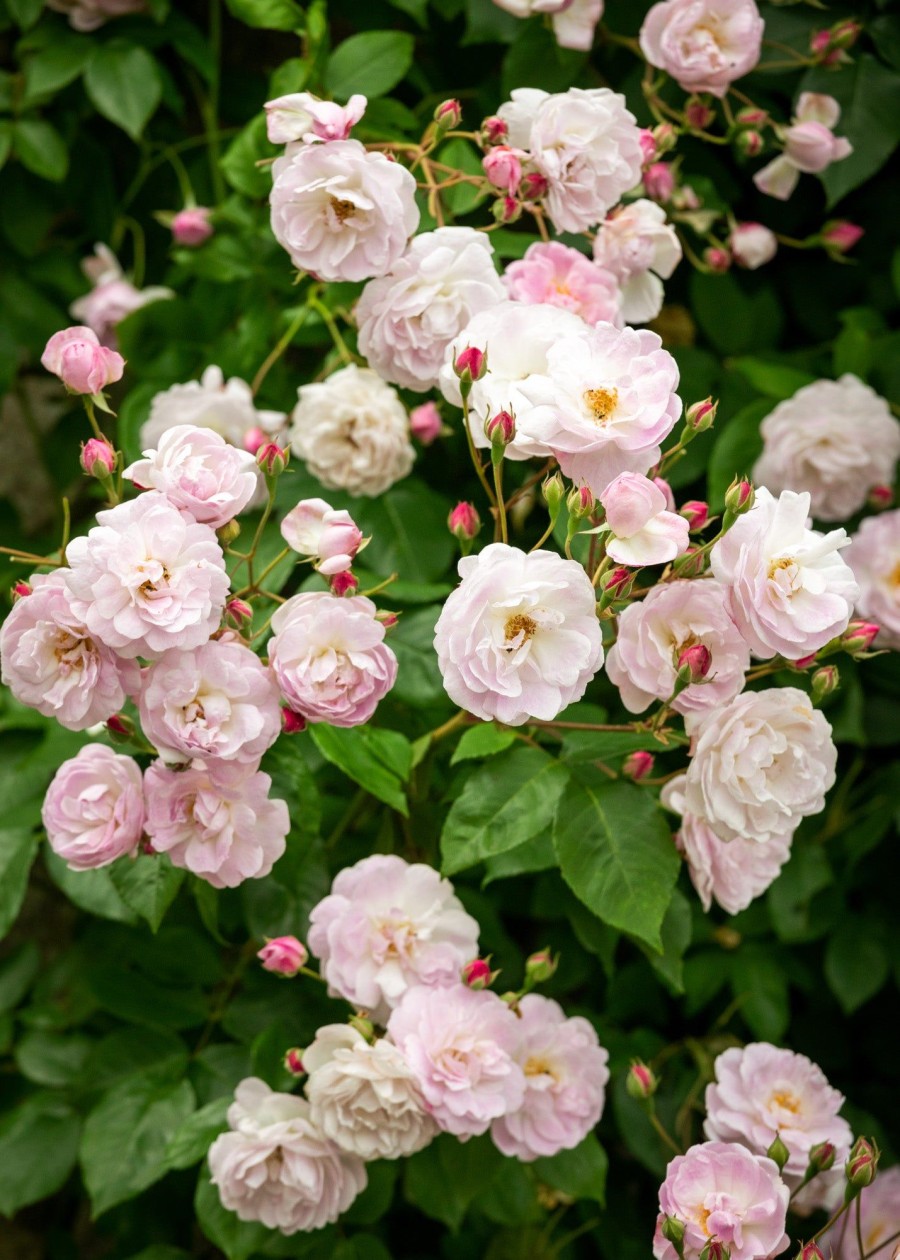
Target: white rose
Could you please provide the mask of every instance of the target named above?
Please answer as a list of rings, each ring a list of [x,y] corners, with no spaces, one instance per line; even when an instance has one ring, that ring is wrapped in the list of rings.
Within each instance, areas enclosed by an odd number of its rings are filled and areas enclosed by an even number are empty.
[[[682,258],[681,244],[674,227],[667,222],[664,208],[649,199],[639,199],[611,213],[598,227],[593,246],[594,259],[602,267],[616,276],[620,283],[623,317],[628,324],[643,323],[655,318],[661,310],[664,297],[663,279],[668,279]]]
[[[863,520],[846,555],[860,587],[856,607],[856,614],[879,626],[879,631],[874,644],[876,649],[887,648],[900,649],[900,509]]]
[[[776,494],[785,489],[810,492],[812,516],[823,521],[844,520],[864,506],[869,489],[880,484],[892,484],[900,451],[900,426],[884,399],[852,374],[845,374],[836,381],[818,380],[800,389],[794,396],[779,403],[761,424],[764,450],[753,471],[754,480]]]
[[[320,1027],[312,1044],[302,1053],[303,1067],[309,1074],[306,1090],[313,1120],[338,1147],[365,1160],[394,1159],[412,1154],[426,1146],[438,1132],[437,1125],[425,1109],[421,1092],[415,1077],[398,1048],[385,1038],[370,1044],[359,1032],[345,1024]]]
[[[761,224],[753,222],[737,223],[731,232],[728,242],[735,261],[742,267],[749,270],[755,270],[769,262],[776,256],[778,244],[777,237],[770,229]]]
[[[396,392],[374,372],[351,364],[333,373],[324,381],[301,386],[298,392],[299,400],[293,412],[290,439],[293,451],[308,464],[310,472],[326,487],[346,490],[354,495],[377,496],[409,473],[416,455],[410,441],[408,415]]]
[[[826,793],[835,781],[836,752],[829,723],[819,711],[814,710],[807,694],[795,688],[776,688],[741,694],[723,708],[714,711],[695,728],[694,752],[685,779],[684,812],[704,820],[718,837],[726,841],[741,839],[762,843],[790,836],[803,817],[818,814],[824,807]]]
[[[286,420],[282,413],[260,410],[255,407],[250,386],[240,378],[232,378],[225,382],[221,368],[211,365],[204,372],[200,380],[174,385],[154,396],[148,418],[140,430],[140,444],[142,451],[157,447],[162,434],[177,426],[187,425],[212,430],[234,445],[243,448],[244,437],[252,429],[259,428],[268,433],[277,433]]]

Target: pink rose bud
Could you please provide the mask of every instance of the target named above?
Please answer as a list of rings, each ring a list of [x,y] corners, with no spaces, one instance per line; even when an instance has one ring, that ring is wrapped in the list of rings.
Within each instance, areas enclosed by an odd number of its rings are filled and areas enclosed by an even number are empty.
[[[505,141],[508,134],[508,124],[501,118],[497,116],[489,116],[483,120],[481,127],[481,136],[484,144],[496,144]]]
[[[768,124],[770,118],[766,110],[755,107],[746,107],[738,112],[736,116],[736,123],[741,127],[749,127],[753,128],[764,127]]]
[[[342,571],[332,576],[330,585],[333,594],[340,597],[348,594],[352,594],[358,587],[358,579],[349,571]]]
[[[725,506],[728,511],[736,515],[743,514],[751,509],[755,500],[755,491],[753,485],[745,479],[737,478],[729,487],[725,495]]]
[[[602,609],[607,607],[612,603],[627,598],[633,584],[635,572],[623,566],[618,566],[607,573],[600,579],[600,587],[602,592],[600,602]]]
[[[827,1171],[833,1167],[836,1156],[836,1149],[831,1142],[825,1141],[812,1147],[809,1152],[809,1160],[807,1172],[812,1175]]]
[[[527,958],[525,965],[525,972],[526,982],[533,984],[539,984],[548,981],[555,973],[558,968],[559,956],[554,957],[548,948],[534,953]]]
[[[477,347],[469,346],[462,350],[455,359],[454,366],[454,372],[463,384],[470,384],[481,379],[487,370],[487,358],[486,353]]]
[[[700,130],[706,129],[715,117],[714,110],[697,97],[687,100],[684,111],[685,120],[689,127]]]
[[[508,195],[494,201],[491,208],[495,222],[502,224],[507,224],[515,222],[521,217],[522,207],[514,196]]]
[[[767,1157],[773,1160],[781,1172],[787,1163],[790,1156],[790,1152],[777,1131],[775,1137],[767,1149],[766,1153]]]
[[[705,431],[712,427],[715,420],[718,406],[718,402],[709,397],[704,400],[693,404],[688,407],[685,414],[685,421],[688,426],[697,433]]]
[[[461,500],[450,513],[447,522],[449,531],[461,542],[474,540],[481,528],[481,520],[477,511],[471,503]]]
[[[489,960],[477,958],[467,963],[462,969],[461,974],[462,982],[470,988],[479,990],[489,987],[497,973],[492,972]]]
[[[715,274],[725,274],[731,267],[732,257],[729,251],[721,246],[711,246],[704,250],[703,258],[708,268]]]
[[[252,606],[242,599],[233,598],[225,605],[225,616],[227,621],[238,630],[246,624],[252,620],[253,612]]]
[[[388,630],[392,628],[397,624],[399,619],[398,614],[388,611],[380,611],[375,614],[375,619]]]
[[[678,134],[674,126],[670,123],[660,123],[653,128],[652,133],[654,139],[657,147],[657,153],[661,155],[675,148],[678,140]]]
[[[656,1092],[659,1083],[658,1079],[650,1067],[641,1061],[635,1059],[630,1066],[626,1080],[626,1091],[630,1097],[640,1100],[647,1100]]]
[[[256,451],[256,461],[258,466],[267,478],[274,478],[280,476],[284,471],[289,461],[290,450],[287,446],[283,448],[273,441],[267,441]]]
[[[803,670],[814,663],[818,654],[816,651],[807,655],[797,659],[792,662],[793,667],[799,670]]]
[[[862,32],[862,25],[854,19],[845,19],[836,23],[831,29],[831,37],[832,45],[838,48],[847,49],[854,45]]]
[[[832,35],[829,29],[814,31],[810,39],[810,52],[817,57],[821,57],[828,53],[832,48]]]
[[[104,439],[92,438],[82,445],[80,460],[81,467],[85,473],[98,479],[103,479],[108,477],[115,471],[117,462],[117,455],[111,444]]]
[[[462,109],[459,101],[455,99],[447,99],[437,106],[432,117],[440,130],[450,130],[459,126],[462,116]]]
[[[678,578],[688,578],[700,576],[706,568],[706,557],[704,551],[699,547],[692,544],[687,549],[685,553],[676,561],[675,568]]]
[[[15,600],[20,599],[32,594],[32,587],[27,581],[19,580],[14,583],[12,589],[12,595]]]
[[[847,629],[841,637],[840,644],[849,655],[856,655],[870,649],[880,629],[876,624],[856,620],[850,622]]]
[[[879,1157],[879,1153],[867,1139],[860,1137],[855,1142],[845,1166],[845,1174],[848,1184],[848,1190],[852,1197],[862,1189],[870,1185],[875,1178]]]
[[[655,160],[658,154],[657,142],[652,130],[647,128],[642,128],[639,132],[639,141],[642,157],[642,164],[645,166]]]
[[[485,434],[494,446],[505,447],[513,440],[516,430],[514,417],[509,411],[500,411],[490,418],[485,425]]]
[[[814,705],[818,704],[826,697],[836,691],[839,686],[839,671],[835,665],[826,665],[816,671],[811,677],[811,700]]]
[[[622,776],[635,782],[639,782],[651,773],[655,764],[655,758],[650,752],[639,750],[628,755],[625,759],[622,766]]]
[[[308,950],[295,936],[283,936],[268,940],[257,954],[262,963],[264,969],[285,978],[293,978],[308,961]]]
[[[587,486],[579,486],[573,488],[567,497],[567,506],[570,515],[579,518],[591,515],[595,510],[596,505],[593,493]]]
[[[876,485],[871,488],[868,493],[868,504],[871,509],[875,511],[881,511],[891,507],[894,501],[894,496],[892,488],[886,485]]]
[[[825,224],[820,234],[820,239],[824,247],[831,252],[842,254],[846,253],[855,246],[864,234],[864,229],[847,220],[832,220]]]
[[[734,139],[734,143],[739,153],[750,158],[757,156],[764,150],[765,142],[763,135],[755,129],[748,129],[738,132]]]
[[[519,187],[520,196],[526,201],[533,202],[538,201],[546,195],[549,185],[547,177],[537,172],[533,172],[524,176]]]
[[[410,430],[413,436],[424,446],[430,446],[440,434],[442,427],[442,420],[440,412],[434,401],[429,401],[412,409],[410,413]]]
[[[521,151],[505,145],[499,145],[490,149],[485,155],[482,162],[486,177],[493,186],[509,193],[514,193],[518,188],[522,178]]]
[[[49,339],[41,358],[41,362],[45,369],[58,377],[71,393],[97,395],[108,385],[120,380],[124,371],[125,362],[120,354],[101,345],[95,332],[90,327],[74,326],[56,333]]]
[[[303,1051],[295,1047],[290,1049],[285,1053],[283,1061],[283,1066],[292,1076],[299,1077],[306,1074],[302,1059]]]
[[[264,444],[269,440],[267,435],[260,427],[253,427],[246,431],[243,436],[243,444],[245,449],[250,453],[255,455]]]
[[[670,163],[656,162],[646,168],[643,174],[643,182],[645,191],[648,197],[658,202],[664,203],[669,201],[673,195],[675,184],[673,169]]]
[[[186,208],[175,214],[170,225],[174,242],[179,245],[193,248],[202,244],[213,235],[214,230],[209,221],[211,210],[205,207]]]
[[[803,1245],[797,1255],[796,1260],[824,1260],[823,1253],[815,1242],[811,1241]]]
[[[108,732],[113,741],[119,743],[132,740],[135,733],[135,725],[131,718],[124,714],[115,714],[108,718],[105,724]]]
[[[708,647],[701,643],[696,643],[684,649],[677,658],[677,674],[679,681],[684,677],[684,686],[701,682],[708,674],[712,664],[712,655]]]
[[[702,501],[691,500],[682,505],[678,513],[688,520],[690,532],[701,532],[709,522],[710,513],[708,504]]]
[[[711,1237],[700,1252],[700,1260],[730,1260],[731,1250],[717,1237]]]
[[[286,706],[281,709],[281,722],[283,734],[292,735],[305,731],[307,724],[305,717]]]

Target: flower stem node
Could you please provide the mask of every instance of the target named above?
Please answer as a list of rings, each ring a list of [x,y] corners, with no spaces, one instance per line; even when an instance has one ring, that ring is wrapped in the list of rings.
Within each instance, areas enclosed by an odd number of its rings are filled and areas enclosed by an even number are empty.
[[[659,1086],[659,1079],[649,1066],[641,1060],[635,1060],[631,1063],[626,1080],[626,1091],[629,1096],[640,1101],[646,1101],[652,1098]],[[673,1218],[666,1218],[674,1221],[673,1227],[679,1225],[681,1232],[680,1237],[683,1238],[684,1225]],[[675,1239],[665,1235],[674,1243]]]

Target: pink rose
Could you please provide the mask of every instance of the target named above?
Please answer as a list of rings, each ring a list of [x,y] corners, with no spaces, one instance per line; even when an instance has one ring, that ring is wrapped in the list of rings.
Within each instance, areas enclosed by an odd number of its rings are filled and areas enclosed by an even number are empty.
[[[860,587],[855,609],[858,615],[879,626],[875,647],[900,649],[900,584],[897,579],[900,568],[900,509],[863,519],[846,556]]]
[[[323,500],[314,498],[301,501],[286,515],[281,524],[282,537],[294,551],[308,558],[317,560],[317,571],[329,576],[349,569],[364,537],[347,510],[336,510]]]
[[[183,246],[192,248],[201,245],[214,234],[213,227],[209,220],[212,212],[208,207],[187,207],[175,214],[170,225],[174,243]]]
[[[441,989],[418,987],[410,989],[389,1017],[388,1032],[416,1077],[428,1111],[442,1129],[464,1138],[484,1133],[494,1120],[521,1108],[525,1094],[526,1078],[515,1058],[520,1036],[517,1018],[506,1003],[490,990],[475,990],[460,983]]]
[[[846,139],[834,136],[831,130],[822,123],[814,121],[798,122],[788,128],[785,134],[785,153],[799,171],[807,173],[816,173],[825,169],[833,162],[847,157],[852,151],[852,147]]]
[[[598,227],[593,246],[594,261],[615,276],[621,288],[622,316],[627,324],[644,323],[656,317],[661,310],[664,298],[663,280],[669,278],[682,258],[682,247],[675,229],[666,219],[666,212],[661,206],[645,198],[641,198],[611,212]]]
[[[124,855],[135,851],[142,838],[145,811],[140,766],[130,757],[117,754],[104,745],[88,745],[60,766],[49,787],[42,808],[42,821],[52,849],[73,870],[86,870],[107,865]]]
[[[396,855],[372,855],[338,872],[330,892],[310,913],[309,948],[319,961],[330,992],[370,1012],[372,1019],[382,1024],[402,997],[412,986],[445,987],[457,983],[462,966],[477,954],[479,925],[463,908],[450,883],[429,865],[408,863]]]
[[[651,480],[637,473],[624,472],[610,482],[598,497],[606,512],[606,521],[613,535],[606,542],[607,554],[617,563],[635,566],[665,563],[686,551],[689,539],[689,524],[683,517],[666,509],[666,496]]]
[[[197,521],[217,529],[235,517],[249,505],[257,489],[258,475],[254,457],[246,451],[238,449],[213,430],[189,425],[180,425],[167,430],[160,436],[158,446],[144,452],[144,458],[130,465],[122,474],[140,488],[158,490],[176,507],[186,512]]]
[[[278,975],[288,978],[295,976],[306,963],[308,959],[308,950],[295,936],[285,936],[267,940],[266,944],[257,952],[257,956],[261,961],[264,969]]]
[[[671,1216],[684,1224],[683,1254],[686,1260],[698,1260],[701,1251],[713,1237],[729,1249],[732,1260],[765,1260],[781,1253],[790,1243],[785,1228],[789,1191],[780,1178],[774,1160],[752,1154],[741,1145],[727,1142],[707,1142],[690,1147],[685,1155],[676,1156],[669,1164],[659,1194],[660,1214],[653,1243],[653,1253],[657,1260],[676,1260],[676,1249],[662,1236],[660,1227],[664,1217]]]
[[[274,633],[268,644],[269,661],[287,705],[310,721],[348,728],[369,721],[380,701],[394,685],[397,672],[396,656],[384,642],[385,628],[376,618],[376,606],[365,596],[336,597],[329,593],[312,592],[296,595],[278,608],[271,621]]]
[[[93,329],[102,345],[115,349],[115,326],[134,311],[153,301],[174,297],[172,290],[159,286],[151,286],[141,291],[126,278],[116,258],[106,246],[96,245],[96,254],[82,261],[82,269],[93,285],[92,290],[71,304],[70,313],[76,319]]]
[[[351,96],[345,107],[335,102],[320,100],[307,91],[282,96],[264,103],[268,138],[274,144],[286,144],[298,141],[309,143],[339,141],[348,139],[353,126],[363,117],[368,102],[364,95],[356,94]]]
[[[544,303],[573,311],[590,325],[605,322],[621,326],[619,287],[615,277],[603,268],[593,263],[580,252],[557,241],[533,243],[522,258],[508,265],[502,278],[511,299],[530,304]]]
[[[892,1253],[889,1244],[893,1241],[900,1224],[900,1166],[896,1165],[886,1169],[880,1168],[874,1182],[860,1192],[860,1209],[867,1255],[877,1254],[881,1260],[890,1260]],[[858,1260],[859,1250],[855,1228],[855,1207],[840,1217],[838,1222],[819,1239],[822,1253],[834,1260]]]
[[[228,590],[228,578],[221,549],[211,528],[187,519],[158,492],[150,492],[97,514],[98,525],[70,543],[65,555],[71,568],[66,575],[74,614],[83,621],[90,634],[125,657],[154,656],[175,646],[187,650],[206,642],[219,624]]]
[[[754,0],[664,0],[652,6],[645,19],[640,32],[640,48],[651,65],[668,73],[685,91],[693,93],[709,92],[720,98],[724,96],[731,83],[749,73],[759,63],[764,24]]]
[[[166,761],[175,763],[197,758],[210,762],[237,761],[256,764],[282,731],[279,695],[272,674],[249,648],[226,639],[213,640],[193,650],[170,650],[144,672],[139,712],[144,733]]]
[[[535,994],[528,994],[518,1003],[519,1043],[515,1057],[525,1076],[525,1093],[520,1109],[508,1112],[492,1123],[491,1134],[494,1142],[504,1154],[526,1162],[576,1147],[600,1120],[605,1102],[605,1087],[609,1079],[608,1052],[601,1047],[593,1026],[583,1017],[567,1017],[557,1001]]]
[[[522,175],[521,159],[528,156],[521,150],[505,145],[497,145],[488,150],[482,161],[483,167],[488,180],[495,187],[511,194],[515,193],[521,181]]]
[[[785,150],[754,175],[754,183],[764,193],[781,200],[789,199],[799,180],[800,172],[813,173],[821,172],[834,162],[849,157],[853,146],[844,138],[834,137],[833,130],[840,118],[840,106],[834,97],[823,94],[805,92],[801,94],[791,126],[784,133]]]
[[[95,332],[90,327],[76,326],[57,332],[49,339],[41,358],[42,365],[61,380],[72,393],[97,395],[107,386],[121,379],[126,362],[117,352],[101,345]]]
[[[742,689],[751,654],[739,631],[727,612],[725,589],[712,579],[698,580],[679,580],[653,587],[643,599],[629,604],[617,618],[617,638],[608,655],[607,675],[619,689],[624,706],[632,713],[641,713],[655,700],[669,700],[675,688],[679,657],[690,645],[703,645],[711,653],[711,668],[704,682],[685,686],[672,703],[673,708],[684,715],[689,728],[699,716],[732,700]]]
[[[173,865],[189,870],[216,888],[235,888],[247,879],[265,877],[285,851],[290,822],[286,803],[268,798],[272,780],[267,774],[229,763],[217,768],[215,779],[199,765],[177,772],[158,761],[149,766],[144,778],[147,807],[146,830],[155,851],[168,853]]]
[[[0,653],[3,683],[9,686],[16,699],[72,730],[83,730],[110,717],[122,707],[127,696],[136,694],[140,685],[140,670],[134,661],[122,659],[91,634],[74,611],[64,571],[57,570],[48,575],[36,574],[31,581],[31,593],[15,603],[0,632]]]

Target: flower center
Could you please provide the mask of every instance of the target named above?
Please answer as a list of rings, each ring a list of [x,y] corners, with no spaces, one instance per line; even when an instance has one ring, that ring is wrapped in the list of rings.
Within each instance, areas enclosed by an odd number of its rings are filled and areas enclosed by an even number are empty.
[[[355,215],[356,207],[352,201],[345,199],[339,199],[332,196],[330,199],[331,208],[339,223],[343,224],[345,220]]]
[[[697,1223],[705,1235],[709,1236],[708,1220],[712,1210],[701,1206],[698,1210]]]
[[[526,614],[518,613],[507,618],[504,630],[506,643],[515,640],[521,634],[524,641],[531,639],[536,632],[538,627],[534,619]]]
[[[528,1058],[523,1068],[524,1074],[528,1077],[534,1077],[544,1075],[552,1077],[554,1081],[558,1081],[559,1077],[552,1064],[547,1059],[540,1056],[533,1056]]]
[[[891,572],[888,578],[888,584],[894,587],[900,587],[900,562],[898,562]]]
[[[796,561],[793,557],[786,556],[773,560],[770,564],[768,570],[768,578],[781,584],[778,580],[778,574],[784,572],[786,576],[789,587],[793,588],[798,568]]]
[[[797,1096],[787,1089],[774,1090],[769,1099],[769,1107],[776,1107],[796,1115],[801,1111],[801,1104]]]
[[[584,390],[583,399],[595,423],[601,426],[608,421],[617,405],[618,399],[618,394],[615,388],[608,389],[599,388]]]

